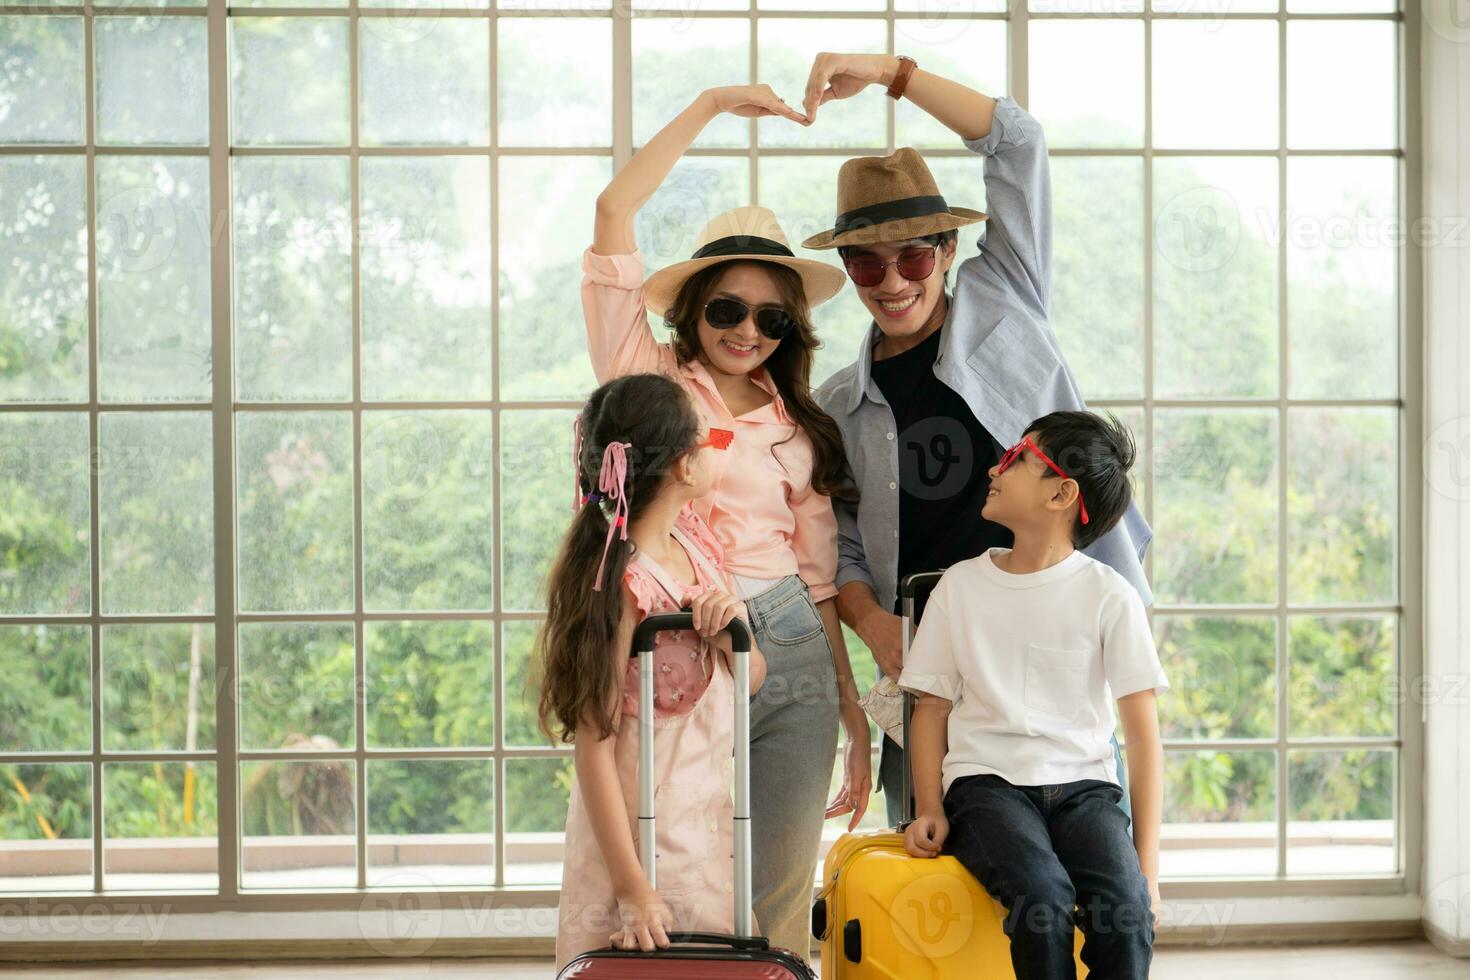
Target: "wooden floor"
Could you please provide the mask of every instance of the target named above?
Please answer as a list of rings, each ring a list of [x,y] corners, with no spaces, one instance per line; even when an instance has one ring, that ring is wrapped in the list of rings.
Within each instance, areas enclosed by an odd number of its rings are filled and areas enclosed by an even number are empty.
[[[1166,948],[1156,952],[1150,980],[1441,980],[1470,978],[1470,960],[1446,957],[1425,941],[1329,946],[1265,947],[1198,949]],[[215,980],[220,977],[241,980],[385,980],[401,978],[475,978],[479,980],[551,980],[552,970],[549,961],[477,959],[403,959],[335,962],[305,961],[245,964],[131,963],[125,965],[83,964],[72,966],[21,966],[6,964],[0,972],[26,980],[154,980]]]

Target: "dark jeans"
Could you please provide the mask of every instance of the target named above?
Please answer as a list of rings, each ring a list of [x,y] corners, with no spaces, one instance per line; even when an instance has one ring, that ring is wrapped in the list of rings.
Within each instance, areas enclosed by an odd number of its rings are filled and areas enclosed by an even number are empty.
[[[889,827],[898,827],[902,816],[902,766],[904,749],[884,733],[881,743],[878,782],[879,787],[885,799],[886,815]],[[1124,814],[1132,819],[1126,770],[1117,741],[1115,736],[1112,741],[1115,756],[1116,768],[1123,795],[1118,804]]]
[[[951,829],[942,851],[955,856],[1008,911],[1002,926],[1011,940],[1011,959],[1018,980],[1075,980],[1074,925],[1082,927],[1084,939],[1081,956],[1092,980],[1147,980],[1154,938],[1149,890],[1128,830],[1132,820],[1118,808],[1122,790],[1114,783],[1091,779],[1053,785],[1014,786],[999,776],[987,774],[956,778],[943,800]]]

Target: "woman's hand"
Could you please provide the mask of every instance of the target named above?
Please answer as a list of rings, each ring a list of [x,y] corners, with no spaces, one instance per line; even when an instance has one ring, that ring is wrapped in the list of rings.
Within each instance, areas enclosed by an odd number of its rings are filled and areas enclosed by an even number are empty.
[[[931,858],[938,857],[949,831],[949,822],[943,812],[921,814],[906,828],[904,836],[905,849],[912,856],[920,858]]]
[[[808,79],[803,105],[807,118],[814,122],[818,107],[832,100],[849,98],[872,84],[882,84],[885,88],[892,83],[899,65],[897,56],[885,54],[846,54],[823,52],[817,55]]]
[[[848,813],[852,813],[847,830],[851,832],[857,828],[867,810],[872,786],[870,743],[865,713],[858,709],[857,713],[861,721],[861,731],[855,734],[851,724],[845,724],[846,734],[844,749],[844,776],[842,785],[826,809],[823,819],[828,819]]]
[[[692,615],[694,631],[705,637],[712,637],[724,630],[732,620],[738,617],[748,622],[748,612],[744,602],[736,596],[724,590],[712,587],[705,592],[694,595],[690,602],[690,611]]]
[[[795,111],[776,95],[768,84],[752,84],[711,88],[708,92],[719,111],[743,117],[783,116],[802,125],[809,125],[809,119],[804,115]]]
[[[1162,908],[1162,899],[1158,882],[1154,879],[1148,879],[1148,883],[1150,898],[1150,909],[1152,914],[1154,926],[1157,926]]]
[[[645,887],[630,895],[618,897],[618,912],[623,924],[620,929],[610,935],[610,944],[623,950],[637,948],[650,953],[655,947],[666,948],[671,944],[667,933],[673,926],[673,914],[666,904],[652,888]]]

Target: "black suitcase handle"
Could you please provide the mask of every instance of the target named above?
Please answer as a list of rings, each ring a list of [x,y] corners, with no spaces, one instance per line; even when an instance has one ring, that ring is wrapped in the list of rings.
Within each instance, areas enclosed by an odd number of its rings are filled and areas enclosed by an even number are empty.
[[[909,646],[916,628],[916,611],[919,598],[927,596],[938,583],[943,573],[939,571],[913,573],[904,577],[900,584],[903,615],[902,633],[904,662],[908,660]],[[915,696],[905,691],[903,695],[903,710],[902,727],[904,739],[904,750],[902,754],[902,785],[901,818],[897,830],[902,831],[914,820],[914,804],[912,774],[910,769],[909,730]]]

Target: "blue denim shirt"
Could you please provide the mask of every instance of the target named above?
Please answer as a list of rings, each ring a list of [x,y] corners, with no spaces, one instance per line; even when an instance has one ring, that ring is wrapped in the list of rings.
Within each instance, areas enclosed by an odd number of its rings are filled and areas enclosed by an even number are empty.
[[[987,220],[981,224],[980,251],[959,263],[933,374],[963,398],[979,422],[1004,446],[1018,441],[1031,421],[1053,411],[1086,407],[1049,324],[1052,251],[1052,201],[1048,158],[1041,124],[1007,95],[998,98],[992,129],[986,136],[963,142],[969,150],[983,155]],[[872,349],[882,334],[871,321],[856,360],[823,383],[816,398],[842,430],[847,457],[862,499],[857,506],[834,499],[839,535],[838,588],[851,581],[866,581],[885,610],[894,609],[897,587],[899,507],[899,454],[893,413],[871,376]],[[1140,562],[1153,534],[1135,502],[1115,527],[1082,551],[1116,569],[1138,590],[1146,606],[1153,600]]]

